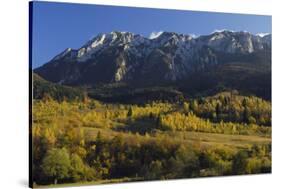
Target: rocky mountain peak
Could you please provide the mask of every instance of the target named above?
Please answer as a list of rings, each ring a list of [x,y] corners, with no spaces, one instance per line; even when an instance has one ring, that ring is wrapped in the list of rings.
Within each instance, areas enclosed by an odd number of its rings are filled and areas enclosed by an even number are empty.
[[[225,30],[211,33],[210,35],[201,36],[194,38],[190,35],[180,34],[173,32],[164,32],[160,35],[152,39],[147,38],[140,35],[129,32],[114,31],[109,33],[100,33],[77,50],[68,48],[58,55],[53,58],[50,62],[35,70],[40,75],[55,82],[62,83],[80,83],[119,82],[133,80],[170,80],[174,81],[186,77],[190,72],[202,70],[212,65],[221,64],[226,61],[224,57],[233,57],[232,62],[236,58],[271,49],[271,35],[259,36],[244,31],[238,32]],[[67,64],[70,62],[74,64]],[[52,72],[52,74],[47,73]]]

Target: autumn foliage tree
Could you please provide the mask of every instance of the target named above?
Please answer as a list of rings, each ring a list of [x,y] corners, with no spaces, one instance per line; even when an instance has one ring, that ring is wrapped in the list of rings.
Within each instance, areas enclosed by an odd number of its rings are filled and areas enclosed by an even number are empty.
[[[66,149],[64,148],[60,149],[54,148],[50,150],[49,150],[43,160],[42,164],[42,168],[45,174],[50,177],[53,178],[54,182],[54,184],[57,184],[58,181],[69,177],[70,175],[71,168],[71,164],[70,157]]]

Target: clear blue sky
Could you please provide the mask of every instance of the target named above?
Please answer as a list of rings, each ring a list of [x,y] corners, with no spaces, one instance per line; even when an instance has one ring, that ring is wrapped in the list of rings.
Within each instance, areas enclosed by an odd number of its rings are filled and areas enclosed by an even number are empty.
[[[35,2],[33,10],[33,53],[32,57],[33,61],[33,68],[40,66],[68,47],[73,48],[79,48],[91,38],[100,33],[115,31],[127,31],[140,34],[147,37],[153,32],[164,31],[172,31],[185,34],[193,34],[197,35],[208,34],[217,29],[227,29],[237,31],[245,30],[254,33],[271,33],[271,16],[265,16],[216,13],[188,11],[153,9],[107,6],[79,4],[40,2]]]

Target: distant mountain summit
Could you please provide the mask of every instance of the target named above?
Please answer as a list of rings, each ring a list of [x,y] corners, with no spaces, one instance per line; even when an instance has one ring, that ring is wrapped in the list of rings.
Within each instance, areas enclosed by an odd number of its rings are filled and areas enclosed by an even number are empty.
[[[205,35],[194,38],[190,35],[180,34],[173,32],[164,32],[155,38],[150,39],[134,33],[114,31],[110,33],[105,33],[99,34],[78,49],[74,49],[68,48],[41,67],[35,69],[34,72],[49,81],[56,83],[70,85],[87,85],[94,86],[99,84],[116,83],[120,82],[131,83],[153,83],[157,84],[164,82],[184,80],[197,73],[204,73],[218,66],[230,63],[239,63],[240,67],[244,65],[253,65],[257,67],[264,65],[262,69],[271,71],[271,34],[263,35],[255,35],[245,31],[237,32],[224,30]]]

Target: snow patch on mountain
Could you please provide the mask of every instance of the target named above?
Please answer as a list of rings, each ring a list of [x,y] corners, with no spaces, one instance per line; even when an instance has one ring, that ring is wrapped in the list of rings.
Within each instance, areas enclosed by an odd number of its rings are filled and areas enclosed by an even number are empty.
[[[58,60],[66,56],[72,49],[70,48],[65,49],[62,53],[61,53],[54,57],[52,60]]]
[[[154,39],[160,36],[163,32],[163,31],[154,32],[156,31],[152,32],[149,36],[149,39]]]
[[[216,33],[229,32],[235,32],[235,31],[227,29],[216,29],[212,32],[210,33],[212,34]]]
[[[262,38],[268,35],[270,35],[270,33],[257,33],[256,36],[262,37]]]
[[[191,37],[195,39],[199,37],[201,35],[197,35],[192,33],[188,35],[192,36]]]

